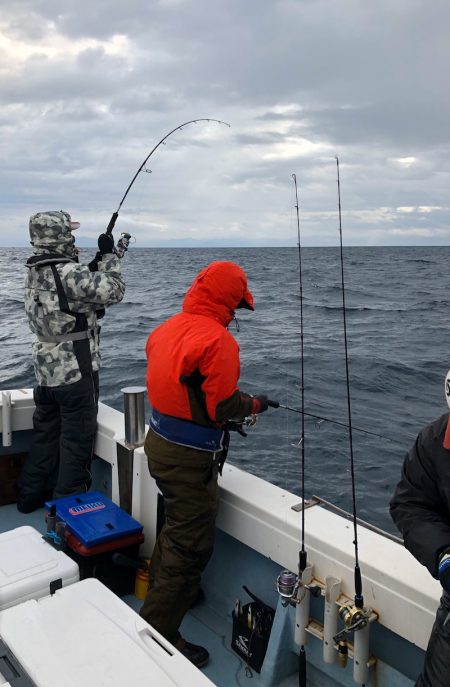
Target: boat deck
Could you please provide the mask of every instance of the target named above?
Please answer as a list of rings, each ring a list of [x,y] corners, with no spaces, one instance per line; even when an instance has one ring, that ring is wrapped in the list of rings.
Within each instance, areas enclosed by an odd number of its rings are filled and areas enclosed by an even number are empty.
[[[224,618],[217,614],[208,604],[207,594],[205,600],[189,612],[183,621],[181,628],[181,632],[188,640],[207,647],[211,657],[209,664],[202,670],[217,687],[230,687],[235,685],[241,687],[256,687],[263,684],[254,670],[250,670],[231,648],[232,625],[231,616]],[[43,533],[45,529],[45,509],[40,509],[30,514],[22,514],[18,512],[15,504],[0,507],[0,532],[4,532],[24,525],[28,525]],[[142,602],[133,595],[129,595],[122,598],[125,603],[138,612]],[[298,685],[298,676],[291,676],[281,682],[277,683],[277,687],[293,687]]]
[[[295,607],[283,607],[276,591],[276,581],[282,567],[295,571],[298,561],[298,497],[229,465],[221,478],[221,506],[217,526],[215,551],[201,580],[205,599],[189,612],[182,623],[181,631],[188,641],[205,646],[210,651],[211,661],[202,671],[216,687],[298,687],[298,645],[295,639]],[[441,588],[433,590],[428,575],[418,563],[414,568],[412,559],[402,547],[365,527],[360,530],[361,555],[367,578],[366,603],[381,612],[380,621],[371,625],[370,650],[374,666],[364,687],[412,687],[423,663],[423,648],[431,627]],[[351,590],[353,581],[353,552],[351,528],[347,519],[316,506],[308,510],[309,549],[314,563],[315,579],[322,582],[330,574],[342,580],[343,590]],[[276,612],[261,675],[250,669],[231,648],[232,630],[231,612],[238,597],[245,603],[250,600],[243,591],[244,585]],[[96,451],[99,460],[93,461],[93,489],[101,491],[118,503],[120,499],[120,459],[128,456],[120,439],[123,435],[123,414],[100,403]],[[352,676],[355,663],[349,660],[346,668],[340,668],[338,662],[324,663],[323,640],[324,598],[322,593],[318,598],[311,594],[306,650],[308,687],[349,687],[356,684]],[[134,457],[133,513],[145,526],[146,538],[141,552],[149,558],[158,525],[158,491],[149,474],[143,449],[135,449]],[[0,459],[17,456],[17,465],[10,463],[2,485],[4,493],[8,485],[10,493],[3,501],[14,500],[15,471],[29,447],[33,406],[31,390],[13,392],[14,448],[0,447]],[[43,534],[46,528],[44,508],[27,515],[18,512],[15,504],[0,506],[0,533],[28,524]],[[136,612],[142,601],[130,594],[122,600]],[[387,572],[384,561],[388,559],[392,564]]]

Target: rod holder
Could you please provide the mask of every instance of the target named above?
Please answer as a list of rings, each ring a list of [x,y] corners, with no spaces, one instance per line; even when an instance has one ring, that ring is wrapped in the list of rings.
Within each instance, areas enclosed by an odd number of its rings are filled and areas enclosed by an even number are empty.
[[[312,576],[313,566],[308,564],[304,571],[300,573],[301,577],[301,585],[299,586],[297,594],[300,595],[300,599],[296,604],[295,627],[294,639],[296,644],[301,647],[307,643],[308,634],[305,628],[308,626],[310,613],[310,594],[309,590],[305,585],[311,584]]]
[[[369,677],[369,643],[370,625],[369,623],[363,628],[354,632],[354,644],[353,651],[354,655],[353,678],[355,682],[361,685],[365,685],[368,681]]]
[[[12,445],[11,417],[12,406],[11,399],[11,392],[7,391],[3,391],[1,400],[2,412],[2,444],[4,447],[8,447]]]
[[[120,389],[124,395],[125,434],[125,443],[128,448],[136,448],[143,445],[145,441],[145,420],[144,399],[146,388],[138,386],[129,387]]]
[[[334,638],[338,629],[338,607],[336,602],[341,590],[341,580],[332,576],[327,576],[325,582],[324,626],[323,633],[324,633],[323,648],[323,659],[325,663],[330,664],[335,662],[336,658],[336,651],[334,645]]]

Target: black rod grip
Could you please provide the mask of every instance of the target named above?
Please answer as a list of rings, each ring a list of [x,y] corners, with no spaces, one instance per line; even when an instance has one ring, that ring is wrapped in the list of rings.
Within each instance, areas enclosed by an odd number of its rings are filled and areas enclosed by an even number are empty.
[[[112,215],[112,216],[106,229],[106,234],[111,234],[114,228],[116,221],[118,217],[118,212],[114,212]]]
[[[307,553],[306,551],[302,549],[299,553],[299,570],[301,573],[306,569],[307,565]]]
[[[358,608],[363,608],[364,602],[362,592],[362,584],[361,573],[359,565],[355,565],[355,569],[354,573],[355,579],[355,606]]]
[[[267,402],[269,407],[278,408],[280,407],[280,405],[278,401],[276,401],[268,399],[268,401]]]

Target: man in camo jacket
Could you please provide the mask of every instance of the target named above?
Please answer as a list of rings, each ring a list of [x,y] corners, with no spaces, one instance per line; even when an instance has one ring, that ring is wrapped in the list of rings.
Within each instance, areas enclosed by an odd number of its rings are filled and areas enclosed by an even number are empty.
[[[99,252],[88,266],[78,264],[78,253],[72,231],[78,226],[67,213],[60,210],[36,213],[30,218],[29,231],[35,254],[26,262],[25,308],[31,330],[35,337],[32,347],[34,367],[38,385],[34,390],[35,410],[33,421],[34,431],[31,449],[18,482],[18,509],[26,514],[43,505],[47,497],[55,498],[87,491],[91,483],[90,467],[96,431],[99,386],[98,373],[100,366],[99,336],[100,328],[97,321],[104,313],[104,308],[122,300],[125,286],[121,273],[120,260],[127,248],[128,242],[121,240],[116,249],[111,235],[102,234],[99,238]]]

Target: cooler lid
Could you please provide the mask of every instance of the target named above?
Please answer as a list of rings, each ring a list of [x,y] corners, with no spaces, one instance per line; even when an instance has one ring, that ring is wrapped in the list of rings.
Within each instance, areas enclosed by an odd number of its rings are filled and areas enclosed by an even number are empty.
[[[62,552],[55,549],[43,539],[41,533],[29,526],[23,526],[0,534],[0,608],[21,597],[32,594],[33,590],[39,590],[41,586],[47,585],[50,580],[58,578],[69,579],[73,581],[79,578],[78,565]]]
[[[145,685],[149,687],[214,687],[213,683],[121,600],[97,580],[91,578],[57,591],[53,596],[26,602],[0,612],[0,630],[2,637],[37,687],[117,687]]]
[[[55,504],[58,518],[65,522],[68,530],[74,534],[86,547],[91,547],[101,543],[142,532],[143,527],[140,523],[100,492],[88,492],[47,502],[45,507],[49,508]]]

